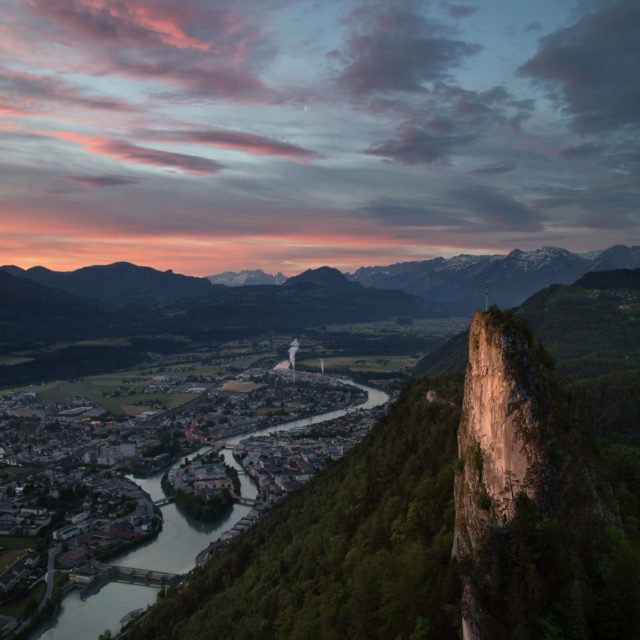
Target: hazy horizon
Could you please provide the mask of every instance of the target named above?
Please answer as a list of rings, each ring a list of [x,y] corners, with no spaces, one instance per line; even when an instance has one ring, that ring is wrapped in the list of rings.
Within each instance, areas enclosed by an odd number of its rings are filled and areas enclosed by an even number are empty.
[[[119,263],[129,263],[139,267],[147,267],[161,271],[171,271],[178,274],[196,277],[205,277],[221,275],[225,273],[238,273],[244,271],[254,271],[261,270],[268,275],[282,274],[288,278],[297,275],[308,268],[315,269],[322,267],[338,268],[331,264],[321,264],[286,273],[282,271],[269,271],[260,267],[250,266],[242,266],[237,269],[223,269],[215,272],[191,273],[179,271],[171,267],[159,267],[149,264],[122,259],[106,263],[89,263],[81,265],[73,269],[55,269],[45,264],[22,265],[14,264],[1,266],[14,266],[26,270],[36,267],[43,267],[55,271],[72,271],[82,268],[98,266],[108,266]],[[488,255],[505,257],[515,250],[520,250],[519,246],[503,252],[487,254],[482,252],[468,252],[447,256],[434,256],[420,260],[427,260],[442,257],[448,260],[461,255],[480,256]],[[360,268],[388,266],[392,262],[382,264],[365,264],[356,266],[350,271],[339,269],[342,273],[352,274]],[[596,250],[572,251],[574,254],[583,256],[607,250],[612,247],[602,247]],[[529,252],[541,251],[548,248],[567,249],[563,247],[545,246],[527,251]],[[622,242],[620,246],[632,247],[636,245],[624,245]],[[397,262],[411,262],[410,259]]]

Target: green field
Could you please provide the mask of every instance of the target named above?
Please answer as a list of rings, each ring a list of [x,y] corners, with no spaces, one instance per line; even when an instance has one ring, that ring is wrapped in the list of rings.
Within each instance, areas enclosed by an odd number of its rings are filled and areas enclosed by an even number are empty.
[[[42,385],[22,387],[16,391],[36,391],[38,403],[52,403],[64,401],[74,396],[86,398],[92,403],[116,415],[136,415],[148,410],[161,410],[174,408],[194,398],[195,394],[183,392],[184,386],[199,386],[199,381],[186,381],[179,384],[180,390],[172,390],[165,392],[143,393],[157,376],[165,376],[169,379],[196,377],[222,377],[231,367],[240,370],[247,368],[258,356],[271,355],[276,358],[275,352],[267,353],[263,350],[252,351],[252,344],[244,341],[225,344],[210,350],[194,351],[191,343],[185,344],[185,352],[178,354],[171,354],[155,357],[153,362],[146,363],[127,370],[89,376],[78,380],[50,382]],[[78,342],[74,345],[128,344],[128,339],[122,338]]]
[[[413,319],[410,324],[399,324],[395,321],[385,321],[369,323],[341,324],[325,326],[326,331],[348,332],[356,334],[397,335],[414,335],[418,337],[426,337],[435,339],[448,337],[466,329],[469,324],[469,317],[452,317],[450,318],[420,319]]]
[[[8,479],[13,479],[19,476],[27,474],[35,471],[36,467],[28,467],[7,465],[0,467],[0,476],[10,478]],[[2,545],[2,540],[0,537],[0,548]]]
[[[8,355],[0,355],[0,366],[10,366],[24,363],[33,360],[33,358],[20,356]]]
[[[375,356],[331,357],[324,357],[325,372],[330,373],[332,369],[348,369],[355,372],[370,372],[385,373],[413,368],[418,359],[410,356],[391,356],[383,355]],[[320,365],[318,357],[313,359],[304,360],[298,361],[303,365],[312,369],[320,370]]]
[[[139,376],[137,372],[130,371],[89,377],[80,381],[51,383],[40,387],[28,387],[37,392],[37,401],[46,403],[61,401],[72,396],[81,396],[87,398],[98,406],[117,415],[136,415],[150,409],[154,405],[169,409],[189,401],[195,397],[194,393],[172,392],[144,393],[144,389],[152,382],[153,375]],[[133,377],[136,381],[132,382],[132,373],[137,373]],[[117,392],[120,395],[111,395]]]
[[[21,619],[27,609],[39,603],[46,591],[46,586],[44,582],[41,582],[24,598],[20,600],[8,603],[0,606],[0,615],[10,616]]]
[[[0,576],[4,575],[8,571],[18,562],[27,556],[30,550],[28,549],[9,549],[0,551]]]
[[[40,538],[36,537],[3,536],[0,536],[0,546],[4,551],[9,550],[16,551],[14,550],[33,549],[38,545]]]

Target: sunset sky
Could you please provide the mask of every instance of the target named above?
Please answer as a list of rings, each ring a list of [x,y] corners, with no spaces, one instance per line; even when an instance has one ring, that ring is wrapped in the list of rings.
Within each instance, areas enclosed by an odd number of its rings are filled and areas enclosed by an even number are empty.
[[[197,276],[256,267],[287,274],[327,264],[349,271],[361,266],[468,253],[502,253],[551,245],[582,251],[640,242],[640,3],[636,0],[476,0],[472,2],[381,0],[1,0],[0,21],[0,263],[68,269],[123,260]]]

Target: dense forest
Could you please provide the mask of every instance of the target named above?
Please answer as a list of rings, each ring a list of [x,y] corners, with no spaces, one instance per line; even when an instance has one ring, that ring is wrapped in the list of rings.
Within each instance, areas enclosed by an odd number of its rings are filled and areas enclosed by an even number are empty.
[[[432,381],[416,382],[403,391],[400,402],[374,429],[365,442],[340,462],[332,465],[280,504],[256,527],[218,551],[206,567],[191,573],[186,590],[168,592],[153,616],[148,616],[125,637],[144,639],[226,638],[241,639],[349,638],[367,640],[417,640],[422,638],[457,639],[459,622],[459,586],[455,566],[450,563],[453,525],[453,477],[456,458],[456,437],[463,377],[455,375]],[[442,399],[429,404],[425,394],[434,388]]]

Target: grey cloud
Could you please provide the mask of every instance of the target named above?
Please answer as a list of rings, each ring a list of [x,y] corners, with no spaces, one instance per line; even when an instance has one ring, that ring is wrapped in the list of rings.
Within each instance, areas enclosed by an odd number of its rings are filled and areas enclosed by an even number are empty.
[[[638,209],[638,202],[640,198],[639,183],[631,181],[624,184],[616,182],[609,182],[585,188],[546,185],[538,188],[539,195],[533,203],[539,208],[548,210],[565,209],[564,215],[570,226],[598,229],[637,229],[640,224],[640,213]]]
[[[451,70],[459,66],[464,59],[479,52],[482,47],[455,38],[450,28],[425,18],[410,5],[398,3],[390,6],[377,4],[366,11],[358,10],[358,24],[365,27],[353,27],[345,51],[341,56],[346,65],[339,78],[339,82],[355,98],[386,91],[411,92],[423,92],[427,90],[426,83],[449,79]]]
[[[573,128],[582,132],[605,131],[640,125],[640,84],[636,81],[640,59],[640,4],[635,0],[622,0],[618,2],[601,3],[596,11],[589,12],[569,27],[560,29],[541,39],[539,49],[535,56],[520,67],[519,72],[532,78],[548,91],[548,95],[571,115]]]
[[[446,161],[451,154],[481,138],[488,130],[497,127],[513,127],[514,120],[529,118],[531,106],[530,101],[516,101],[504,87],[498,85],[482,92],[470,91],[454,85],[438,82],[426,98],[413,109],[405,103],[400,102],[394,110],[394,100],[374,103],[378,109],[392,115],[399,113],[403,115],[404,121],[396,130],[396,136],[372,143],[364,152],[368,155],[375,155],[387,158],[401,164],[427,164]],[[428,118],[424,118],[425,111],[430,114]]]
[[[536,232],[544,230],[542,222],[543,218],[541,214],[527,205],[496,189],[480,185],[471,185],[451,192],[451,196],[461,202],[470,210],[479,215],[486,221],[497,226],[504,231]]]
[[[100,144],[98,151],[115,158],[135,163],[166,168],[173,168],[196,174],[215,174],[225,167],[221,163],[203,157],[142,147],[128,143],[115,140],[110,140]]]
[[[141,137],[153,140],[166,140],[241,151],[249,154],[282,157],[300,160],[324,158],[324,155],[285,141],[265,136],[239,131],[224,129],[212,129],[194,129],[160,130],[145,129],[135,132]]]
[[[516,164],[514,161],[504,160],[484,165],[468,172],[470,175],[490,175],[503,174],[511,171],[516,168]]]
[[[114,187],[131,185],[143,182],[143,179],[114,175],[92,176],[72,175],[62,176],[67,180],[68,180],[82,184],[91,187]]]
[[[526,32],[534,32],[541,31],[543,27],[542,26],[539,22],[532,22],[527,24],[524,28],[525,33]]]
[[[105,111],[134,111],[136,107],[125,102],[103,96],[95,96],[89,95],[80,88],[72,85],[64,80],[56,77],[14,71],[0,65],[0,106],[18,112],[27,112],[36,111],[46,105],[54,104],[79,106],[83,108]]]
[[[471,135],[437,135],[424,128],[412,126],[404,126],[398,129],[398,136],[371,145],[365,152],[365,154],[378,156],[390,159],[400,164],[410,165],[419,164],[430,164],[445,160],[455,148],[465,145],[475,140],[477,136]]]
[[[470,16],[478,10],[478,7],[470,5],[460,4],[446,3],[446,7],[451,16],[455,18],[462,18]]]
[[[566,159],[583,159],[601,155],[606,149],[605,145],[590,143],[585,143],[580,145],[565,147],[560,152],[560,156]]]
[[[585,218],[582,222],[582,226],[593,229],[614,230],[637,229],[640,222],[640,217],[629,214],[613,216],[606,212],[595,213]]]
[[[384,226],[395,227],[459,227],[464,223],[450,215],[435,210],[419,200],[407,199],[379,198],[356,210],[356,216],[371,219]]]

